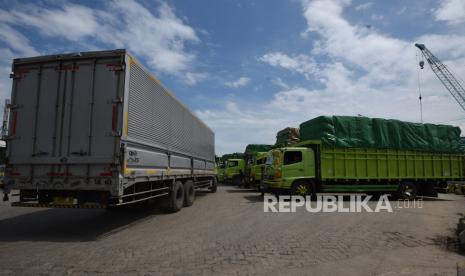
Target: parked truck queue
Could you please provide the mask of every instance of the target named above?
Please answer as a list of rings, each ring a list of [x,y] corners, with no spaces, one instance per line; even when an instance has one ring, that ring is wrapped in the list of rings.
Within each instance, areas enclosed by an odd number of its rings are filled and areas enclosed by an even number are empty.
[[[413,123],[375,118],[343,116],[321,116],[302,123],[299,128],[287,127],[277,133],[275,144],[248,144],[243,153],[226,154],[215,160],[214,132],[184,106],[178,99],[125,50],[113,50],[15,59],[12,68],[13,83],[9,116],[5,176],[5,186],[19,190],[20,199],[14,206],[97,208],[116,207],[160,198],[171,212],[175,212],[194,203],[196,189],[206,188],[215,193],[218,180],[227,185],[244,186],[263,192],[293,194],[314,197],[320,192],[337,192],[387,193],[404,198],[413,198],[419,195],[436,196],[438,188],[445,187],[448,181],[459,181],[464,179],[464,153],[460,138],[460,128],[451,126]]]
[[[275,145],[247,145],[244,155],[245,166],[240,159],[231,159],[230,166],[224,170],[231,173],[240,168],[246,170],[243,179],[224,183],[248,186],[263,193],[300,195],[315,198],[318,193],[366,193],[389,194],[395,198],[412,199],[418,196],[437,196],[438,191],[444,191],[449,181],[464,181],[464,152],[459,128],[445,125],[423,124],[375,118],[344,116],[321,116],[300,124],[299,128],[286,128],[278,132]],[[255,151],[265,147],[271,150],[265,152]]]

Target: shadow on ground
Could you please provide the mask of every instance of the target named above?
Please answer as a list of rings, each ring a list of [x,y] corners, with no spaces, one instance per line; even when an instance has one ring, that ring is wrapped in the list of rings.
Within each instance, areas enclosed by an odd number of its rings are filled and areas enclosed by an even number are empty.
[[[106,210],[76,209],[45,209],[0,220],[0,242],[31,241],[74,242],[79,242],[94,241],[99,239],[126,229],[150,219],[156,216],[170,215],[163,210],[158,204],[151,203],[138,205],[121,207],[116,209]],[[196,191],[196,200],[200,200],[210,192]],[[26,207],[10,207],[13,208],[28,208]]]
[[[454,201],[451,199],[437,198],[435,197],[422,197],[422,200],[425,201]]]
[[[246,188],[233,188],[225,190],[229,193],[252,193],[256,192],[255,190]]]
[[[457,237],[452,234],[450,235],[435,235],[431,240],[433,244],[440,247],[441,249],[459,254],[465,256],[465,252],[464,252],[460,249],[458,237]]]
[[[263,202],[263,196],[262,196],[259,194],[255,195],[248,195],[244,196],[244,200],[245,199],[251,202],[251,203],[262,202]]]

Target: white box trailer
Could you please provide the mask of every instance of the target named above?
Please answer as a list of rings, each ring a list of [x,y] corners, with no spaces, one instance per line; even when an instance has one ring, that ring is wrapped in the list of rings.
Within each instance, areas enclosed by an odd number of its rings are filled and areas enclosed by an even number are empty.
[[[17,206],[74,207],[102,207],[124,205],[164,196],[171,205],[173,211],[179,210],[183,205],[191,205],[194,197],[194,189],[207,188],[216,192],[214,133],[138,62],[124,50],[119,50],[78,53],[15,59],[12,66],[13,81],[11,99],[9,129],[7,140],[7,157],[6,182],[11,188],[20,190],[20,201],[12,204]]]

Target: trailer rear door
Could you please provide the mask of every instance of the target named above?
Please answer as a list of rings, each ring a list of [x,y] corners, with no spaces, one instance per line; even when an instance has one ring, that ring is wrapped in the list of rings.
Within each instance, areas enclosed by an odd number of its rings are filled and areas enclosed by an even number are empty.
[[[14,75],[10,127],[8,146],[9,160],[17,176],[36,178],[71,178],[103,176],[108,175],[113,169],[119,150],[119,136],[121,132],[122,104],[124,86],[123,53],[106,56],[47,58],[16,60],[13,66]]]

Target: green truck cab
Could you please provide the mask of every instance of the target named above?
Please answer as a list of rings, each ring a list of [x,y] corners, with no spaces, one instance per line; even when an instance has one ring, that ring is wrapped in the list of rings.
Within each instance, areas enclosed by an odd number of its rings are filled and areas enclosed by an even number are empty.
[[[233,158],[235,159],[228,159],[225,166],[224,173],[224,183],[226,184],[230,184],[238,186],[241,185],[244,177],[245,165],[245,161],[242,159]]]
[[[218,182],[223,183],[224,181],[225,165],[223,162],[220,162],[217,166],[217,176]]]
[[[284,147],[271,150],[267,155],[266,163],[265,166],[264,179],[262,186],[262,190],[266,192],[271,192],[277,194],[288,191],[294,195],[310,195],[312,194],[310,190],[315,178],[315,155],[313,149],[302,147]]]
[[[244,186],[255,188],[260,183],[262,171],[266,157],[267,152],[272,149],[272,145],[266,144],[248,144],[245,149],[243,156],[246,164],[244,175],[245,175],[244,182]]]
[[[262,177],[265,169],[265,165],[267,157],[267,152],[257,152],[252,161],[252,163],[250,167],[250,176],[249,181],[252,188],[259,188],[261,182],[263,178]]]
[[[272,150],[268,153],[266,162],[265,177],[262,187],[264,191],[279,194],[285,192],[298,195],[315,197],[318,192],[331,193],[384,193],[394,195],[399,198],[410,199],[418,195],[431,196],[437,196],[436,188],[452,180],[460,180],[464,178],[464,153],[439,153],[392,149],[354,148],[337,148],[325,145],[318,141],[305,141],[290,147],[285,147]]]

